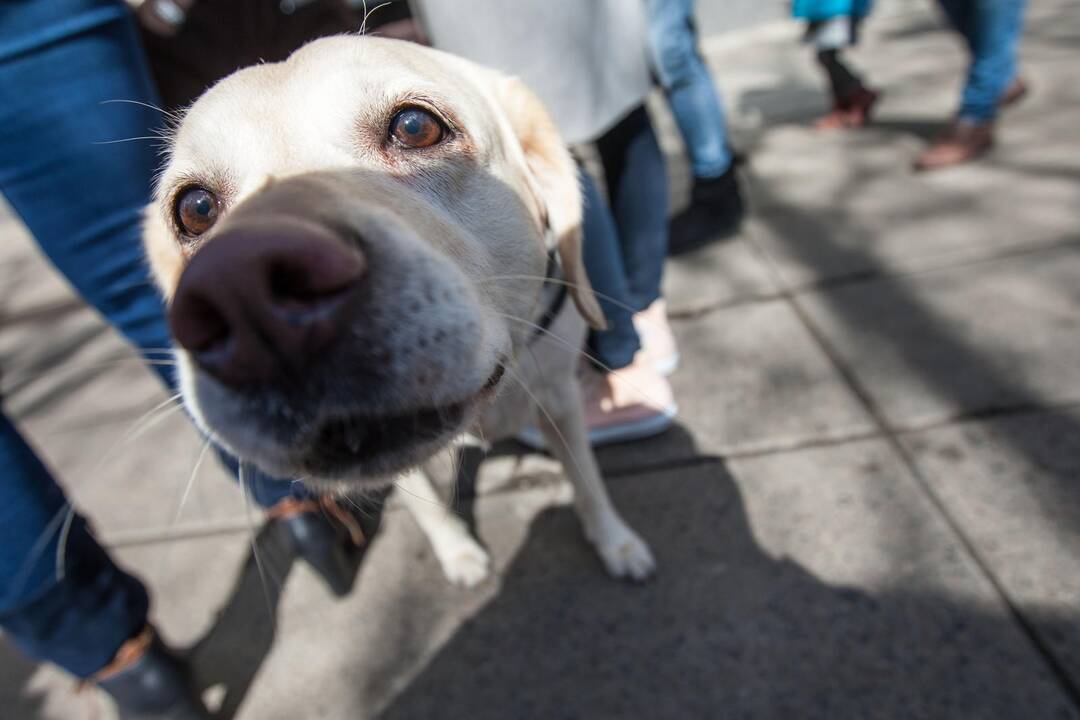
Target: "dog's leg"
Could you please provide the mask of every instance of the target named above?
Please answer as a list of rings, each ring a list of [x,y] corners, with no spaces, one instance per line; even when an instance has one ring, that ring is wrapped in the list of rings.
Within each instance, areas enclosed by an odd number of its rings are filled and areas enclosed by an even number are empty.
[[[588,442],[580,389],[576,380],[559,389],[559,398],[539,413],[540,427],[553,453],[562,464],[575,489],[575,507],[584,527],[585,535],[596,548],[609,573],[615,577],[643,581],[655,571],[655,561],[646,543],[626,523],[615,508],[603,482],[593,451]]]
[[[445,575],[452,583],[466,587],[472,587],[483,581],[489,574],[490,558],[487,552],[470,533],[463,519],[451,511],[436,490],[427,474],[423,470],[415,469],[397,482],[401,497],[429,540]]]

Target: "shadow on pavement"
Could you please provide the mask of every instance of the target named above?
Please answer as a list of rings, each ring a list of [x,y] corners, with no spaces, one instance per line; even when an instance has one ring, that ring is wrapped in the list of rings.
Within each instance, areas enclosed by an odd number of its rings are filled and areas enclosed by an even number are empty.
[[[278,523],[266,523],[253,539],[253,552],[249,554],[237,577],[229,598],[210,629],[190,650],[189,660],[194,671],[196,684],[202,691],[213,688],[224,692],[216,718],[230,720],[243,701],[260,667],[273,646],[276,632],[277,612],[284,583],[295,560],[295,555],[283,528]]]
[[[975,609],[969,601],[898,589],[875,594],[822,581],[788,558],[770,556],[756,541],[738,488],[722,461],[703,459],[696,467],[658,477],[627,476],[611,485],[617,504],[650,541],[661,565],[660,575],[643,587],[611,581],[583,545],[577,519],[569,508],[550,509],[537,516],[493,599],[465,622],[383,714],[384,718],[468,717],[475,718],[758,717],[762,718],[921,717],[1074,717],[1063,695],[1045,674],[1005,613]]]
[[[928,142],[935,140],[945,132],[950,126],[950,120],[946,118],[939,120],[929,120],[917,117],[911,118],[905,118],[891,115],[886,118],[874,117],[868,129],[901,135],[909,135]]]
[[[11,643],[0,636],[0,666],[4,671],[0,681],[0,708],[17,708],[21,711],[31,713],[25,717],[31,718],[42,717],[47,698],[45,692],[35,693],[31,688],[31,680],[40,667],[21,654]]]

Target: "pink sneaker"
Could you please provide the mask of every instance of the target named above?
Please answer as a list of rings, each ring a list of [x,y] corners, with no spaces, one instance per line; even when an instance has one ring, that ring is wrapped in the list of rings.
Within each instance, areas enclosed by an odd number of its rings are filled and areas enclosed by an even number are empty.
[[[662,433],[672,425],[678,410],[668,380],[638,353],[633,364],[612,373],[606,373],[587,368],[583,369],[582,389],[586,423],[590,444],[594,446],[645,438]],[[546,449],[546,441],[537,427],[529,426],[520,431],[516,439],[530,447],[541,450]]]
[[[656,300],[646,309],[634,315],[633,322],[641,341],[642,347],[634,362],[635,366],[640,360],[650,364],[663,376],[668,376],[676,370],[680,361],[680,355],[667,316],[665,299]]]
[[[670,384],[643,353],[639,353],[632,365],[611,373],[586,370],[582,383],[586,421],[590,443],[595,446],[644,438],[664,432],[672,425],[677,409]]]

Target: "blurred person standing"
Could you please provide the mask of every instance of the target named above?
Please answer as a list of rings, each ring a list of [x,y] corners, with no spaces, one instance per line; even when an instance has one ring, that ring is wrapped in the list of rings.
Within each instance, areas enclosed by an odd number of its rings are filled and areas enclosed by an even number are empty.
[[[583,384],[590,440],[595,444],[630,440],[661,432],[671,424],[677,409],[665,374],[674,370],[679,359],[661,298],[661,279],[667,247],[667,184],[664,160],[643,103],[651,87],[644,6],[636,0],[523,0],[509,4],[496,0],[414,1],[419,18],[434,46],[521,78],[543,101],[568,144],[595,143],[603,164],[608,203],[585,171],[581,173],[585,203],[583,255],[589,279],[603,308],[608,328],[590,333],[589,348],[598,368],[586,369]],[[539,445],[538,433],[527,432],[522,439]]]
[[[698,247],[711,240],[733,234],[739,229],[746,210],[736,172],[735,161],[729,140],[723,105],[698,46],[698,39],[694,16],[694,0],[645,0],[649,23],[648,36],[651,61],[675,119],[691,162],[693,182],[690,205],[672,220],[669,252],[676,254]]]
[[[130,9],[122,0],[10,0],[0,3],[0,191],[31,232],[44,253],[81,296],[148,358],[164,383],[176,389],[171,364],[165,362],[171,343],[162,302],[150,279],[141,241],[141,226],[158,160],[157,147],[142,141],[163,123],[154,106],[158,100]],[[115,562],[97,540],[90,523],[73,508],[53,474],[7,416],[0,414],[0,623],[5,638],[35,660],[51,662],[110,693],[123,719],[168,717],[174,720],[205,720],[210,717],[186,675],[184,664],[161,640],[149,622],[150,597],[142,582]],[[251,497],[284,524],[296,550],[336,592],[345,593],[352,576],[344,533],[325,518],[323,505],[296,482],[271,478],[255,470],[244,480]],[[147,27],[168,30],[183,20],[191,0],[149,0],[139,12]]]
[[[986,153],[993,145],[995,123],[999,110],[1020,100],[1026,94],[1027,86],[1017,73],[1017,58],[1026,0],[938,0],[950,24],[962,37],[970,53],[971,58],[958,112],[948,130],[916,160],[915,167],[919,170],[931,170],[952,166],[972,160]]]
[[[841,55],[843,49],[857,44],[859,27],[871,8],[871,0],[795,0],[792,7],[794,17],[806,20],[808,24],[804,40],[815,48],[817,61],[827,77],[832,98],[832,110],[815,124],[819,130],[853,129],[862,127],[869,121],[872,111],[880,96],[879,92],[866,86],[861,77],[846,64]]]

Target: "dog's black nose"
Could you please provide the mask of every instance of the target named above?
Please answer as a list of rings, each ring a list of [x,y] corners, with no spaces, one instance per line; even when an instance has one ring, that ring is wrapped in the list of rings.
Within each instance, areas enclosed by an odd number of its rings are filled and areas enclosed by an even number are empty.
[[[236,386],[268,382],[299,371],[346,328],[352,305],[351,299],[366,268],[364,256],[324,226],[300,218],[267,216],[259,218],[247,217],[227,228],[196,252],[180,278],[169,312],[170,326],[177,342],[191,353],[200,367],[226,384]]]

